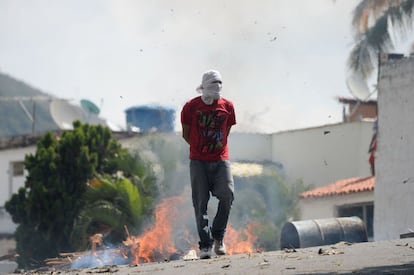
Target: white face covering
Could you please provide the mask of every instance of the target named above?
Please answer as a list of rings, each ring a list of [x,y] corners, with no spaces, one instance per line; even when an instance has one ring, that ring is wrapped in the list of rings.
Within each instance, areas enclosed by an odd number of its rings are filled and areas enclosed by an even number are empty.
[[[205,104],[210,105],[214,102],[212,101],[219,99],[221,94],[222,86],[222,82],[220,73],[217,71],[211,70],[209,71],[208,71],[203,74],[202,83],[197,89],[198,92],[202,93],[201,99],[202,99]]]

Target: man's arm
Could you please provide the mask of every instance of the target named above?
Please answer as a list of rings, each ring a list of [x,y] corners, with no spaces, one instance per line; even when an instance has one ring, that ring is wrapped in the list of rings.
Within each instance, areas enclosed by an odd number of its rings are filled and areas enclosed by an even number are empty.
[[[182,136],[187,143],[190,144],[190,126],[185,124],[182,124]]]
[[[227,136],[229,136],[230,132],[232,126],[228,126],[227,129]]]

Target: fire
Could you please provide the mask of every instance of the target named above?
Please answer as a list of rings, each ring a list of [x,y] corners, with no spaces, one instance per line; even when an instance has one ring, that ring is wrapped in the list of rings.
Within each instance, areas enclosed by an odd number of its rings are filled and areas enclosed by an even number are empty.
[[[132,264],[138,265],[141,262],[152,262],[161,257],[167,260],[169,256],[177,252],[174,242],[172,239],[172,226],[177,216],[177,206],[183,201],[183,197],[173,197],[164,199],[156,208],[154,216],[155,218],[153,226],[147,229],[140,237],[128,236],[128,239],[124,243],[125,245],[130,247],[130,251],[133,257]]]
[[[192,209],[185,205],[185,200],[186,196],[182,196],[171,197],[163,199],[155,208],[153,224],[145,230],[143,234],[136,236],[131,236],[126,226],[127,239],[123,243],[124,247],[120,252],[118,256],[133,265],[144,263],[159,261],[170,260],[172,256],[182,256],[189,251],[194,251],[197,249],[198,241],[197,233],[189,231],[184,221],[192,221],[195,227],[195,222]],[[246,227],[237,230],[230,224],[228,224],[224,241],[227,251],[229,255],[241,253],[251,253],[255,251],[254,245],[257,237],[254,233],[257,224],[249,223]],[[92,257],[98,258],[102,253],[98,253],[97,249],[102,243],[101,234],[96,234],[90,240],[92,243]]]
[[[227,227],[224,243],[226,244],[227,253],[230,255],[244,253],[251,253],[255,251],[254,244],[258,237],[253,233],[255,228],[258,224],[249,223],[244,229],[236,230],[230,223]]]
[[[92,254],[96,256],[96,250],[97,246],[99,246],[103,245],[103,235],[98,233],[90,237],[90,240],[92,248]]]
[[[184,196],[177,196],[162,200],[155,210],[155,218],[153,226],[149,227],[141,236],[130,236],[126,227],[128,238],[124,242],[125,246],[129,247],[131,258],[131,264],[137,265],[144,262],[153,262],[162,259],[167,259],[174,254],[182,254],[183,250],[179,253],[174,241],[174,230],[183,225],[177,222],[181,217],[177,214],[185,214],[181,211],[177,211],[184,202]],[[254,244],[258,237],[253,232],[257,225],[250,222],[245,228],[237,230],[230,224],[228,225],[224,241],[229,255],[241,253],[251,253],[255,251]],[[186,239],[190,243],[190,235],[187,230],[183,230],[180,236]],[[195,244],[190,249],[196,249]]]

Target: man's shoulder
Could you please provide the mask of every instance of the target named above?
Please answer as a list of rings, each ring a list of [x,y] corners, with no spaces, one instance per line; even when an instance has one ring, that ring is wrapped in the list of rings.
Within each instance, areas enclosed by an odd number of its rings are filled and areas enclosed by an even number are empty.
[[[233,107],[234,106],[232,101],[223,97],[220,97],[219,102],[219,104],[221,104]]]
[[[198,97],[195,97],[191,99],[186,102],[186,105],[190,105],[199,104],[201,100],[201,96],[196,96]]]

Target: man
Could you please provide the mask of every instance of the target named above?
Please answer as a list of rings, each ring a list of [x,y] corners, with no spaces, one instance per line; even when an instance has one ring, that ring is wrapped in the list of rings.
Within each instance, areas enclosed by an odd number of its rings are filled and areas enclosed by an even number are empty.
[[[227,140],[232,125],[236,124],[234,108],[231,101],[221,97],[222,79],[218,71],[211,70],[203,73],[201,85],[197,89],[202,95],[190,100],[185,104],[181,112],[182,134],[184,139],[190,146],[190,174],[193,204],[195,212],[196,221],[199,238],[200,258],[207,259],[211,257],[211,250],[214,244],[215,255],[226,255],[226,250],[223,241],[224,236],[233,199],[234,185],[230,166]],[[207,209],[210,193],[217,198],[219,202],[216,214],[210,229]]]

